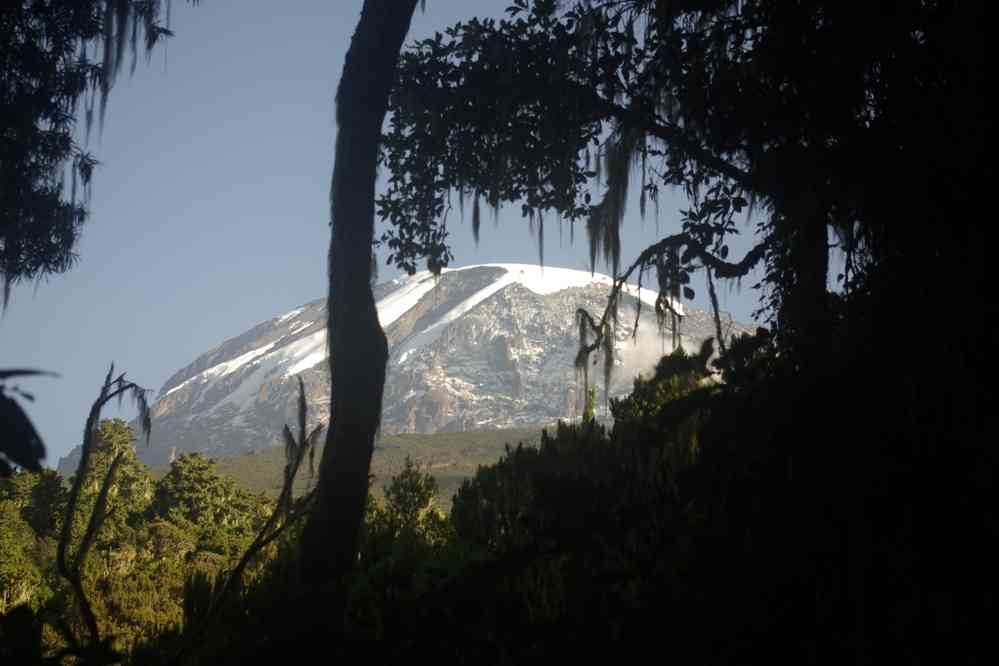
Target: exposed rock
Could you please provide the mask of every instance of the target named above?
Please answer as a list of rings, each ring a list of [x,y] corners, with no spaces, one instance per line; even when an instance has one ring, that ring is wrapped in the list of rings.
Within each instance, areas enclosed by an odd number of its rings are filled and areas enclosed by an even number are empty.
[[[574,360],[578,344],[575,311],[581,307],[599,315],[606,303],[611,278],[582,271],[512,264],[477,266],[445,271],[438,279],[425,272],[375,286],[379,314],[391,347],[381,423],[383,433],[456,431],[533,425],[579,416],[584,393],[576,386]],[[136,447],[140,458],[152,465],[166,464],[172,452],[200,451],[213,456],[237,454],[280,444],[283,424],[297,427],[298,377],[304,381],[308,397],[311,425],[328,419],[330,396],[326,362],[325,300],[316,300],[284,315],[270,319],[212,349],[172,376],[164,385],[152,407],[153,426],[150,444]],[[662,337],[651,304],[655,295],[643,289],[638,339],[632,338],[637,300],[634,295],[623,297],[616,338],[615,369],[610,394],[615,397],[630,392],[635,374],[650,371],[663,353],[670,351],[670,330]],[[704,338],[715,335],[711,314],[688,308],[680,328],[682,345],[695,352]],[[79,453],[75,449],[59,466],[64,473],[71,473]],[[729,334],[750,331],[747,327],[725,320]],[[601,370],[589,374],[602,391]]]

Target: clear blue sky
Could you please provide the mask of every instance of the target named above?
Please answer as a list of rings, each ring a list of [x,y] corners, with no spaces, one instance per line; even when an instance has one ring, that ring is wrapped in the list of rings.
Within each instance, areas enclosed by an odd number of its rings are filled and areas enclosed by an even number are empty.
[[[271,317],[325,294],[329,187],[334,143],[333,96],[362,1],[298,0],[289,3],[206,0],[196,7],[175,0],[171,24],[177,35],[147,65],[140,63],[134,78],[121,77],[111,95],[103,136],[92,135],[90,147],[102,164],[95,174],[91,214],[78,247],[79,263],[69,272],[34,285],[18,285],[0,322],[0,367],[32,367],[58,372],[61,378],[37,378],[20,384],[37,396],[27,409],[46,442],[50,466],[79,442],[85,417],[112,360],[135,382],[157,391],[170,375],[216,344]],[[456,266],[496,261],[537,262],[537,245],[517,209],[502,211],[498,228],[484,221],[480,246],[473,244],[469,223],[454,225],[452,239]],[[422,38],[470,16],[500,15],[509,1],[428,0],[425,15],[417,11],[408,40]],[[670,197],[661,206],[658,234],[653,219],[640,220],[634,205],[625,222],[622,259],[626,263],[662,234],[676,232],[682,199]],[[588,252],[582,228],[570,247],[567,228],[561,246],[557,225],[546,226],[545,264],[588,269]],[[721,287],[722,307],[747,322],[759,296],[749,279],[739,292]],[[705,307],[703,288],[695,277],[699,307]],[[743,243],[734,243],[733,252],[749,244],[749,228]],[[395,275],[382,266],[381,280]]]

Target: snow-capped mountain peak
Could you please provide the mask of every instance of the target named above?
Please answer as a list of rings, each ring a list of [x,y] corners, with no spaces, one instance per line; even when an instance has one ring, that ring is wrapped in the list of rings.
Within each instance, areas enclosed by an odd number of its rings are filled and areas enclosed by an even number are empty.
[[[565,268],[520,264],[485,264],[444,270],[439,277],[425,271],[377,285],[374,289],[379,318],[389,340],[390,357],[384,400],[382,432],[431,432],[532,425],[575,416],[580,408],[573,363],[577,345],[574,313],[579,306],[598,314],[605,307],[612,282],[609,276]],[[328,418],[330,397],[326,366],[326,299],[318,299],[270,319],[206,352],[166,381],[154,402],[151,446],[139,450],[149,464],[162,464],[176,453],[198,450],[214,455],[236,453],[278,444],[282,425],[296,421],[298,376],[306,385],[312,420]],[[615,364],[619,369],[611,395],[627,393],[636,372],[650,370],[666,348],[651,307],[643,307],[637,342],[631,339],[634,316],[621,317]],[[683,346],[693,349],[714,330],[705,312],[689,310],[681,328]],[[631,286],[621,303],[626,307],[638,298],[652,306],[657,293]],[[733,331],[748,330],[735,324]]]

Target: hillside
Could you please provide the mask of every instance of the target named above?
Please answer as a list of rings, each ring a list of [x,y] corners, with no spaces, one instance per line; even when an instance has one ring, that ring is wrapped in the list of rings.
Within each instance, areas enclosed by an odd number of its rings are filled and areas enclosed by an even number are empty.
[[[381,490],[388,481],[401,470],[407,455],[422,468],[430,471],[439,484],[439,499],[443,508],[449,508],[454,494],[463,480],[474,475],[478,467],[496,462],[503,453],[507,444],[514,448],[519,443],[536,447],[540,439],[541,427],[428,434],[384,435],[376,444],[371,470],[376,488]],[[217,459],[219,472],[253,493],[263,492],[275,498],[281,488],[281,475],[285,463],[283,449],[278,446],[235,456],[222,456]],[[310,482],[308,469],[302,469],[295,487],[296,494],[302,494]],[[157,466],[152,469],[154,478],[162,478],[169,466]],[[316,464],[317,470],[321,451],[317,455]]]

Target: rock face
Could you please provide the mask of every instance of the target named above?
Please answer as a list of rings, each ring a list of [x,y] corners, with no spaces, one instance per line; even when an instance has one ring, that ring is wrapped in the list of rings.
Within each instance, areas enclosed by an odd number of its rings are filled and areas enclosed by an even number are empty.
[[[578,416],[582,408],[573,365],[578,343],[574,314],[580,306],[597,315],[604,310],[611,278],[582,271],[530,265],[498,264],[447,270],[437,279],[425,272],[378,285],[375,290],[380,319],[389,340],[390,357],[383,406],[383,433],[460,431],[534,425]],[[152,407],[151,445],[138,447],[139,456],[150,465],[163,464],[183,452],[200,451],[213,456],[232,455],[279,444],[282,426],[297,422],[298,378],[305,383],[312,422],[328,419],[330,398],[326,364],[325,299],[321,299],[269,320],[203,354],[166,381]],[[671,350],[670,334],[660,335],[653,308],[655,293],[634,288],[621,304],[611,396],[626,395],[637,372],[649,372],[662,354]],[[710,314],[688,308],[680,327],[682,345],[695,352],[704,338],[715,335]],[[637,340],[632,339],[637,298],[643,302]],[[60,461],[60,470],[71,474],[78,451]],[[743,325],[728,323],[727,334],[750,331]],[[592,372],[593,381],[602,388],[599,366]]]

